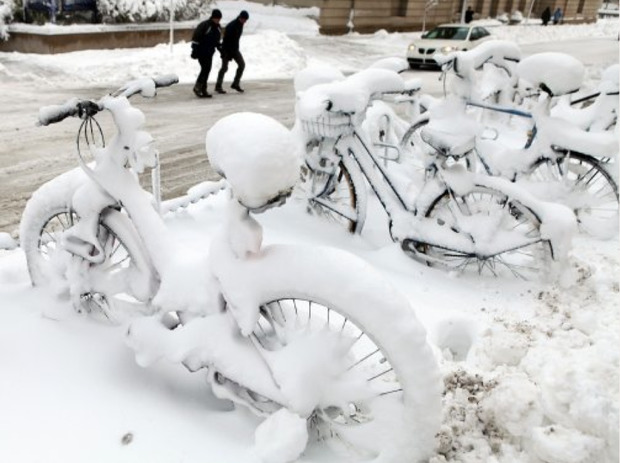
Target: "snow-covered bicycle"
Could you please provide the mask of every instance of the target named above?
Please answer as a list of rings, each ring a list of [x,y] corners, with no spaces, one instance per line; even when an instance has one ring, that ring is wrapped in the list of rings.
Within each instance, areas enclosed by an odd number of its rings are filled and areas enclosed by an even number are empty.
[[[370,101],[381,94],[408,90],[402,78],[393,72],[375,69],[363,71],[339,82],[313,86],[300,95],[297,105],[297,116],[309,149],[306,157],[307,171],[301,189],[301,196],[308,201],[309,209],[343,223],[353,232],[360,232],[364,224],[368,199],[366,181],[388,214],[390,233],[408,255],[432,265],[436,264],[460,271],[471,266],[481,272],[497,274],[507,269],[511,274],[526,277],[563,262],[566,257],[575,222],[571,212],[563,206],[541,201],[507,180],[469,171],[458,160],[472,151],[475,139],[466,120],[449,127],[427,126],[427,143],[432,149],[426,163],[427,178],[420,191],[412,179],[385,168],[360,125]]]
[[[477,161],[488,174],[507,178],[518,182],[538,197],[564,204],[574,211],[581,230],[603,237],[614,236],[617,230],[618,214],[618,186],[614,175],[618,144],[611,130],[617,117],[617,76],[612,72],[607,72],[595,101],[591,107],[564,114],[566,106],[555,104],[582,86],[583,66],[575,58],[557,53],[536,54],[521,61],[519,49],[511,42],[491,41],[479,49],[435,57],[442,65],[444,79],[452,77],[452,93],[436,104],[434,110],[428,111],[411,126],[403,138],[401,149],[419,153],[425,145],[422,135],[427,124],[456,126],[485,118],[477,127],[471,123],[473,133],[477,130],[476,143],[468,162]],[[504,104],[488,103],[482,98],[487,92],[479,90],[484,86],[478,79],[481,66],[502,71],[504,79],[496,83],[495,90],[506,87],[498,100]],[[530,96],[527,109],[506,103],[514,94],[517,78],[522,86],[526,83]],[[580,122],[578,127],[571,120]]]
[[[262,246],[262,228],[252,215],[284,202],[299,176],[299,163],[290,132],[272,118],[250,113],[231,115],[215,124],[206,135],[210,161],[224,177],[229,190],[228,213],[222,230],[206,249],[188,248],[169,230],[152,195],[141,189],[136,173],[158,163],[152,137],[143,129],[144,114],[128,102],[129,95],[154,96],[157,87],[172,84],[176,78],[136,80],[98,101],[71,100],[61,106],[42,108],[39,116],[42,126],[75,116],[82,120],[78,136],[80,167],[45,184],[28,201],[21,225],[21,241],[34,285],[50,284],[72,301],[78,310],[103,313],[112,319],[130,314],[127,340],[142,366],[161,359],[182,363],[191,371],[207,371],[207,380],[216,395],[246,407],[267,420],[263,423],[270,440],[266,451],[276,452],[269,461],[292,461],[303,452],[308,441],[326,441],[349,458],[385,462],[421,461],[431,455],[440,418],[440,386],[438,370],[424,332],[406,299],[359,259],[334,249],[287,245]],[[107,146],[94,142],[98,131],[94,117],[105,110],[111,113],[118,132]],[[95,160],[86,163],[84,143]],[[237,137],[239,127],[244,127],[244,137]]]
[[[470,106],[475,106],[487,112],[512,115],[513,127],[508,127],[505,120],[495,123],[495,135],[491,141],[483,135],[477,139],[475,154],[487,173],[518,181],[537,196],[564,204],[574,211],[581,229],[597,236],[614,236],[617,230],[619,201],[617,180],[614,175],[619,142],[611,129],[617,119],[617,103],[618,83],[617,66],[605,74],[601,83],[602,90],[590,108],[572,111],[562,116],[566,108],[558,103],[565,97],[578,91],[583,84],[584,66],[576,59],[562,53],[541,53],[526,58],[513,66],[511,75],[539,95],[536,100],[531,99],[529,112],[510,106],[490,105],[465,99],[477,82],[468,76],[474,72],[467,67],[473,63],[468,51],[443,57],[443,70],[454,75],[462,91],[457,93]],[[488,55],[501,63],[505,55],[489,48]],[[515,148],[509,144],[526,137],[523,147]],[[465,105],[461,105],[461,112],[465,114]],[[496,141],[498,133],[503,136]]]

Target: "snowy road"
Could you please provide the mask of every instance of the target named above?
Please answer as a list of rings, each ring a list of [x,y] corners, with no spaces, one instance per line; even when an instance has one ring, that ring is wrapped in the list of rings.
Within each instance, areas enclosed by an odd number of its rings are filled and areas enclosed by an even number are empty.
[[[155,100],[133,99],[134,104],[145,112],[148,128],[158,142],[162,163],[162,191],[165,198],[181,195],[192,185],[215,175],[209,168],[203,148],[205,131],[219,118],[238,111],[254,111],[270,115],[290,127],[294,117],[294,95],[292,81],[288,79],[246,81],[246,94],[231,93],[208,100],[197,100],[191,92],[191,87],[185,84],[162,90]],[[97,98],[112,88],[62,89],[51,86],[33,88],[29,83],[3,83],[3,103],[0,109],[0,198],[0,231],[16,234],[20,216],[27,198],[39,185],[76,165],[74,141],[79,121],[71,120],[49,127],[35,127],[35,121],[39,106],[62,103],[71,97]],[[377,46],[377,40],[342,37],[326,39],[320,36],[295,38],[306,52],[309,61],[318,60],[336,65],[347,71],[361,68],[377,59],[395,52],[394,44]],[[543,51],[561,51],[573,55],[585,64],[591,78],[604,67],[618,61],[618,41],[610,39],[595,38],[586,40],[570,40],[523,45],[522,49],[525,55]],[[423,70],[406,73],[408,77],[421,78],[426,92],[437,95],[443,90],[438,71]],[[27,66],[28,61],[20,64],[7,57],[3,62],[6,67]],[[110,120],[101,119],[109,137],[111,133]],[[343,55],[332,53],[333,63],[327,59],[330,46]],[[27,72],[37,72],[29,67]]]

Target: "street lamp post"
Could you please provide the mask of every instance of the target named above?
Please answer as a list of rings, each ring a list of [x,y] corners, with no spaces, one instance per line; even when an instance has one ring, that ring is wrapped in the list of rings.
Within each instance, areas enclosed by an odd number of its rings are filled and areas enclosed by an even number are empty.
[[[169,6],[170,10],[169,19],[169,31],[170,51],[171,55],[173,53],[174,33],[174,0],[170,0]]]
[[[527,19],[527,24],[531,23],[530,22],[530,19],[534,4],[535,4],[535,0],[531,0],[528,12]]]
[[[465,19],[467,4],[467,0],[463,0],[463,3],[461,13],[460,23],[465,23]]]
[[[424,8],[423,23],[422,32],[425,33],[427,12],[433,8],[438,4],[439,0],[427,0]]]

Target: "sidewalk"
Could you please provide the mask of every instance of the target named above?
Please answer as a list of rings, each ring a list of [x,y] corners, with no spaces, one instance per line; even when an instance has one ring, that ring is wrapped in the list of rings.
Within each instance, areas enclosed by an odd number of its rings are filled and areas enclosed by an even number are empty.
[[[147,128],[155,138],[160,154],[162,169],[162,196],[166,199],[183,194],[193,185],[207,179],[213,179],[218,176],[210,169],[204,149],[204,138],[209,127],[221,117],[240,111],[253,111],[270,115],[288,127],[294,123],[294,94],[292,81],[268,80],[244,82],[245,93],[241,95],[231,89],[227,95],[217,95],[210,99],[196,99],[188,85],[178,85],[162,89],[155,99],[133,98],[131,102],[145,113]],[[40,106],[63,103],[72,97],[97,99],[113,89],[62,90],[34,93],[27,86],[5,93],[2,111],[7,116],[0,127],[0,232],[16,233],[24,205],[32,192],[42,184],[77,165],[75,142],[79,120],[66,120],[56,125],[45,127],[34,126]],[[98,119],[108,140],[115,133],[109,117],[103,116]],[[241,127],[237,136],[243,136]]]

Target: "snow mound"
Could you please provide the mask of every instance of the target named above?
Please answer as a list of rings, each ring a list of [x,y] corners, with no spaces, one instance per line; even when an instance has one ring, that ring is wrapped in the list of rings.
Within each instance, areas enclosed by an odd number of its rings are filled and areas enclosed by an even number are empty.
[[[301,454],[304,450],[308,441],[308,436],[306,419],[301,417],[283,408],[269,417],[256,429],[255,436],[255,445],[254,450],[264,463],[287,463],[295,461]],[[276,440],[273,436],[278,436]]]
[[[301,158],[296,149],[296,144],[289,130],[276,120],[261,114],[247,112],[233,114],[221,119],[206,133],[206,148],[210,162],[216,171],[226,178],[231,185],[235,197],[245,206],[252,209],[260,208],[282,194],[287,194],[298,180]]]
[[[517,72],[519,76],[527,81],[537,88],[547,89],[551,91],[553,96],[557,96],[578,91],[584,81],[585,69],[582,63],[572,56],[562,53],[550,52],[534,54],[522,60],[517,67]]]
[[[344,74],[336,68],[328,65],[312,65],[314,66],[309,66],[296,73],[294,79],[294,87],[296,93],[304,91],[315,85],[324,84],[337,81],[341,81],[345,79]]]

